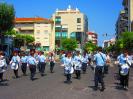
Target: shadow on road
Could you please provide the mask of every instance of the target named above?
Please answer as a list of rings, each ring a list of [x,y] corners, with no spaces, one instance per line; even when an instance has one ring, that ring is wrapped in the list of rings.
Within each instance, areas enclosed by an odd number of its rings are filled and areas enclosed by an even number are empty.
[[[9,86],[9,84],[7,83],[1,83],[0,81],[0,86]]]

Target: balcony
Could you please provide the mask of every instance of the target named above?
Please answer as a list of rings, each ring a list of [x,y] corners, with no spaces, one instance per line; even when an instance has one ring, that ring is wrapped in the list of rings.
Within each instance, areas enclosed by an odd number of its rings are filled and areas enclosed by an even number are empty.
[[[123,6],[128,6],[128,0],[123,0],[123,4],[122,2]]]
[[[22,27],[19,29],[24,30],[34,30],[34,27]]]
[[[16,24],[15,27],[16,28],[20,30],[34,30],[34,24]]]

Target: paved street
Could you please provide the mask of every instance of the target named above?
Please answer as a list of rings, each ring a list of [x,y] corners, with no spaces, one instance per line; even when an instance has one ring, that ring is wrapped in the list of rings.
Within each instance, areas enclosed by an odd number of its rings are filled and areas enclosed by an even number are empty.
[[[0,88],[0,99],[133,99],[133,75],[132,73],[133,69],[131,69],[130,77],[129,90],[127,91],[121,90],[117,87],[118,80],[117,82],[116,78],[117,68],[116,70],[115,66],[111,65],[110,69],[109,74],[105,76],[105,80],[106,88],[104,92],[96,91],[93,90],[93,74],[94,74],[91,68],[89,67],[87,71],[87,74],[82,74],[82,76],[81,80],[78,80],[74,78],[75,76],[74,74],[72,79],[73,83],[69,85],[64,83],[65,78],[63,72],[63,67],[60,66],[59,63],[57,63],[55,69],[55,73],[51,74],[50,72],[49,74],[49,68],[47,64],[46,71],[46,76],[42,77],[37,72],[36,76],[38,79],[34,81],[29,80],[29,76],[23,77],[25,76],[21,76],[21,78],[17,79],[13,79],[12,76],[13,76],[13,72],[10,70],[7,71],[5,75],[9,81],[4,82],[4,83],[8,83],[8,86],[1,85]],[[19,72],[20,76],[22,74],[21,71]]]

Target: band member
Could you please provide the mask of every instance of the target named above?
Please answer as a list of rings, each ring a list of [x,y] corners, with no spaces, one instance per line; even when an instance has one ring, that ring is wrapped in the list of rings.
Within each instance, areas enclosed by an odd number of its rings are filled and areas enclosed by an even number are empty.
[[[96,91],[98,87],[98,83],[101,83],[102,89],[101,87],[101,91],[104,91],[105,87],[103,79],[104,69],[104,68],[106,61],[106,56],[103,52],[102,54],[102,47],[99,47],[98,49],[98,53],[94,55],[94,61],[96,65],[95,70],[95,78],[94,76],[95,84],[95,89]]]
[[[41,76],[44,76],[44,74],[46,63],[46,57],[44,56],[44,52],[40,52],[39,60],[40,70]]]
[[[31,74],[30,78],[33,82],[34,78],[36,72],[36,68],[37,62],[35,58],[34,57],[34,52],[30,52],[30,56],[28,58],[27,63],[29,67]]]
[[[50,52],[50,57],[49,55],[48,59],[50,63],[50,72],[53,73],[53,69],[55,64],[55,59],[52,52],[51,54]]]
[[[37,68],[40,73],[41,73],[41,68],[40,64],[39,59],[41,52],[39,51],[35,51],[34,58],[36,59],[37,63]]]
[[[23,73],[24,76],[26,76],[27,65],[27,61],[28,57],[26,56],[24,52],[23,51],[22,56],[20,60],[21,64],[21,69]]]
[[[128,55],[128,52],[126,51],[124,51],[124,54],[119,55],[117,59],[118,59],[119,65],[120,66],[119,69],[120,80],[120,84],[124,89],[128,89],[128,85],[129,75],[129,70],[131,65],[131,61]]]
[[[64,71],[66,78],[66,79],[65,83],[69,83],[67,84],[72,83],[71,79],[71,75],[74,71],[73,67],[73,63],[71,55],[71,53],[67,53],[66,56],[66,58],[64,60],[64,64],[65,68],[64,66]]]
[[[3,81],[3,74],[6,70],[7,66],[6,60],[3,55],[3,51],[0,51],[0,81]]]
[[[104,68],[104,73],[107,74],[108,74],[108,70],[110,66],[111,61],[109,53],[107,53],[106,56],[106,64]]]
[[[84,52],[83,56],[82,57],[82,66],[83,74],[87,73],[86,72],[86,70],[88,62],[88,57],[86,53]]]
[[[19,58],[18,53],[19,52],[15,51],[13,52],[13,56],[10,62],[11,68],[12,70],[13,68],[14,73],[16,78],[19,78],[18,74],[18,70],[20,62],[20,56]]]
[[[78,51],[76,56],[75,56],[73,60],[74,60],[74,67],[77,80],[78,79],[82,78],[81,77],[81,73],[82,63],[82,58],[79,51]]]

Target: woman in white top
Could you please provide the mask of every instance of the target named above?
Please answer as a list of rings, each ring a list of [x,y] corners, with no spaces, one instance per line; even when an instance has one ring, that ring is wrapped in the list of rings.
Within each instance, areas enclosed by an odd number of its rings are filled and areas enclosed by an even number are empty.
[[[71,53],[67,53],[67,55],[65,56],[67,56],[64,60],[64,67],[65,65],[64,70],[66,76],[66,80],[65,83],[72,83],[71,79],[71,75],[74,71],[73,67],[73,63],[71,55]]]
[[[35,77],[36,69],[37,62],[36,59],[34,57],[34,52],[30,52],[30,55],[27,60],[27,63],[29,67],[31,73],[30,78],[32,81],[35,80],[34,75]]]
[[[80,79],[81,75],[82,63],[82,58],[79,51],[78,51],[76,56],[74,58],[74,67],[77,80],[78,79]]]
[[[106,56],[106,64],[104,68],[104,73],[107,74],[108,74],[108,69],[110,65],[110,61],[111,62],[109,53],[107,53]]]
[[[0,51],[0,80],[3,81],[3,74],[6,70],[7,65],[6,60],[3,55],[3,51]]]
[[[88,62],[88,57],[85,51],[82,57],[82,66],[83,74],[87,73],[86,72],[86,70]]]
[[[55,63],[55,58],[53,54],[54,53],[50,53],[50,57],[49,55],[48,60],[50,63],[50,72],[53,73],[53,71]]]
[[[20,56],[19,58],[18,53],[19,52],[15,51],[13,52],[13,56],[10,62],[11,68],[12,70],[13,68],[14,73],[16,78],[19,78],[18,74],[18,70],[20,62]]]

